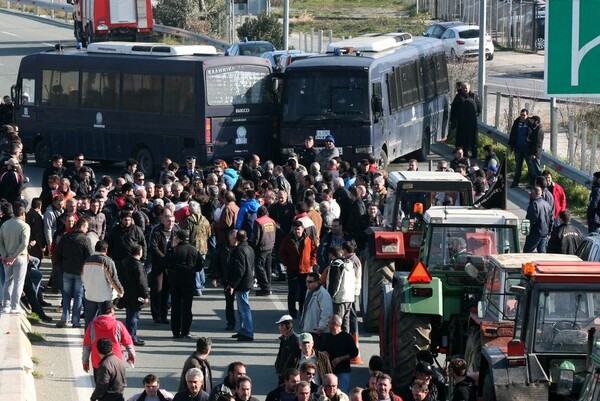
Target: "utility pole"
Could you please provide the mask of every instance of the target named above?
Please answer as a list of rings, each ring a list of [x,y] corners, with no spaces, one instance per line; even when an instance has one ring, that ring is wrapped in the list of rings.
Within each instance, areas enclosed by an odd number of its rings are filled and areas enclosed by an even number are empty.
[[[479,12],[479,56],[478,79],[478,94],[480,98],[482,106],[481,120],[485,122],[486,104],[486,99],[484,97],[486,66],[486,55],[485,51],[486,43],[486,0],[479,0],[480,9]]]
[[[283,25],[283,50],[288,50],[289,27],[289,0],[284,0],[284,4]]]

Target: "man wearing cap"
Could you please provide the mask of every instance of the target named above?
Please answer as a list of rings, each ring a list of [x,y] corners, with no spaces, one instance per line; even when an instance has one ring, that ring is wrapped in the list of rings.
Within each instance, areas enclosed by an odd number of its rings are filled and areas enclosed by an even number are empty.
[[[298,350],[299,340],[299,336],[294,332],[293,325],[293,318],[287,314],[281,317],[275,324],[278,326],[279,332],[281,335],[279,338],[280,344],[275,363],[275,369],[279,379],[279,383],[283,383],[283,375],[286,362],[292,354]]]
[[[93,320],[86,330],[83,341],[83,348],[82,361],[84,371],[88,372],[90,365],[89,363],[91,354],[91,360],[95,375],[102,358],[97,349],[96,344],[100,338],[106,338],[110,340],[113,345],[113,352],[116,357],[123,361],[122,345],[126,348],[128,355],[127,362],[135,363],[135,353],[132,339],[123,323],[116,319],[115,314],[115,307],[111,301],[104,301],[100,307],[100,315]]]
[[[308,169],[315,160],[317,153],[316,149],[314,147],[314,137],[310,135],[304,139],[304,145],[303,149],[299,153],[299,163]]]
[[[313,379],[314,382],[319,385],[327,374],[332,373],[333,371],[328,355],[315,349],[313,337],[310,333],[304,332],[299,337],[299,346],[285,364],[285,368],[299,368],[306,362],[313,363],[316,367],[316,373]]]
[[[412,399],[412,384],[416,381],[422,381],[427,385],[429,392],[430,400],[435,401],[442,401],[446,399],[439,396],[445,396],[445,389],[442,394],[439,387],[433,382],[434,370],[431,364],[420,360],[416,365],[415,370],[415,375],[411,381],[400,389],[399,395],[404,400],[408,400]],[[443,382],[441,386],[444,386]]]
[[[5,161],[6,171],[0,175],[0,197],[11,203],[18,200],[20,201],[23,188],[24,178],[18,171],[19,161],[15,158],[11,158]]]
[[[335,138],[331,135],[327,135],[324,140],[324,147],[318,153],[315,158],[315,161],[319,163],[323,172],[327,169],[329,160],[339,156],[339,152],[335,145]]]
[[[186,166],[179,169],[176,175],[179,180],[181,180],[183,176],[187,176],[189,178],[190,182],[194,182],[194,180],[203,180],[204,178],[202,170],[198,169],[196,166],[196,157],[192,155],[186,157]]]
[[[203,266],[203,259],[198,249],[189,243],[189,231],[181,229],[175,232],[173,239],[173,246],[166,256],[168,260],[167,265],[169,280],[171,299],[171,327],[173,338],[194,338],[190,333],[191,326],[193,317],[192,312],[192,306],[195,287],[196,272],[202,270]]]

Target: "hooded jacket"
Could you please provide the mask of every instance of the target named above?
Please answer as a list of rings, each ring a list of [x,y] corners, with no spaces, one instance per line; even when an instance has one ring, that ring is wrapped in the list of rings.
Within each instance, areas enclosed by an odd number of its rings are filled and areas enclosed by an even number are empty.
[[[123,362],[123,357],[122,346],[125,346],[129,354],[135,356],[135,352],[133,346],[133,341],[124,324],[111,315],[100,315],[93,320],[86,330],[84,335],[82,361],[84,365],[88,364],[91,353],[92,367],[96,369],[98,368],[102,358],[98,352],[96,344],[99,339],[103,338],[107,338],[113,343],[113,354]]]

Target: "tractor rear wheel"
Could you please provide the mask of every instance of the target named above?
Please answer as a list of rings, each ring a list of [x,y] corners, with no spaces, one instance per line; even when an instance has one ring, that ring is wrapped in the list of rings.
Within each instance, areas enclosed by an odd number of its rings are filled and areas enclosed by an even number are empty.
[[[417,353],[421,350],[429,350],[431,343],[431,332],[432,330],[431,317],[427,315],[404,313],[400,311],[401,302],[396,302],[396,314],[397,318],[395,354],[392,362],[393,370],[393,382],[400,386],[410,383],[414,375],[417,361]]]
[[[383,285],[392,281],[394,273],[394,264],[386,260],[380,260],[373,258],[368,258],[363,267],[363,281],[361,299],[361,310],[363,314],[363,322],[367,331],[372,332],[378,332],[380,324],[380,316],[383,310]]]

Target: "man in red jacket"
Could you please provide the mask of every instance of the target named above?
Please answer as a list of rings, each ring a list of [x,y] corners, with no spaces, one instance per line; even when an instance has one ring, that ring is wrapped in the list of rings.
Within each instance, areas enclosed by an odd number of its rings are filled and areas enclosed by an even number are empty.
[[[558,218],[559,213],[567,209],[567,202],[565,193],[563,187],[559,184],[553,181],[552,175],[550,171],[546,169],[541,174],[546,178],[547,186],[548,191],[553,195],[554,201],[554,215],[553,215],[556,225],[559,225]]]
[[[135,361],[135,353],[133,345],[133,341],[124,324],[115,318],[115,307],[111,301],[104,301],[100,307],[100,315],[94,319],[88,327],[85,332],[83,343],[83,352],[82,361],[84,371],[89,372],[89,366],[90,354],[95,377],[102,358],[97,349],[96,343],[102,338],[108,338],[113,345],[113,354],[123,362],[123,358],[122,345],[126,348],[128,355],[127,361],[133,364]]]
[[[307,289],[305,280],[309,273],[313,272],[316,264],[316,245],[312,238],[306,234],[302,221],[297,220],[292,223],[292,232],[283,239],[279,252],[280,262],[286,267],[288,279],[288,312],[295,320],[298,310],[295,302],[299,301],[299,310],[302,311]]]

